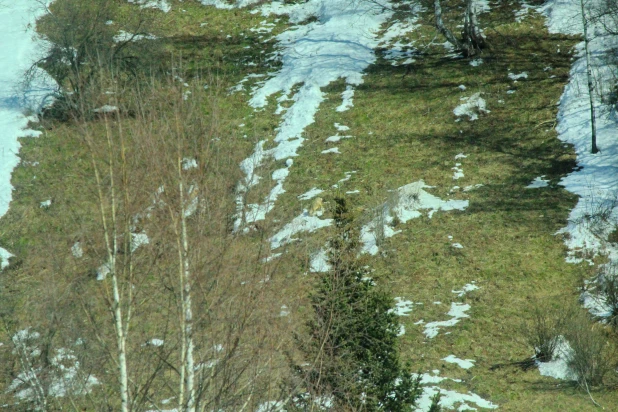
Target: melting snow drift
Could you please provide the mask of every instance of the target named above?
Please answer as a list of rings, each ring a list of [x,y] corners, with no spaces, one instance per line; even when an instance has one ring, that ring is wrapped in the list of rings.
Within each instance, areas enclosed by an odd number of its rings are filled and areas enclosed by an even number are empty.
[[[33,29],[35,20],[43,13],[44,9],[37,0],[21,0],[2,3],[0,9],[0,74],[0,217],[6,213],[12,197],[11,174],[19,162],[18,154],[20,147],[17,138],[21,136],[37,136],[38,132],[24,130],[29,122],[37,119],[25,116],[24,111],[29,108],[37,110],[43,105],[45,98],[54,88],[54,82],[45,72],[41,71],[35,76],[35,83],[31,84],[25,88],[21,86],[24,73],[36,59],[41,40],[37,38]],[[8,265],[8,258],[12,255],[0,246],[0,270]]]

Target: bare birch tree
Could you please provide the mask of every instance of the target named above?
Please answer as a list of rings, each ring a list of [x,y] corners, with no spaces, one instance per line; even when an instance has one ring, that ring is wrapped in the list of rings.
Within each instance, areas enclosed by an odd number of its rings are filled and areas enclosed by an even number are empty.
[[[440,0],[434,0],[434,5],[435,25],[438,30],[454,48],[457,51],[462,53],[467,56],[473,56],[480,53],[485,46],[485,40],[480,30],[478,20],[478,6],[475,0],[466,0],[466,7],[464,17],[464,27],[461,33],[461,38],[456,36],[448,26],[444,23],[442,7]]]

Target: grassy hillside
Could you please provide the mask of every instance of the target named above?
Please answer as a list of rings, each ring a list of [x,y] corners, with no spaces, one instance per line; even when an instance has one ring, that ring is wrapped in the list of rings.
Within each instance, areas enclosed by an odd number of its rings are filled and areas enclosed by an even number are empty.
[[[136,287],[134,323],[130,343],[138,410],[165,408],[161,401],[176,395],[178,338],[177,232],[178,212],[162,207],[143,219],[159,187],[165,184],[167,205],[174,205],[182,190],[173,189],[176,157],[196,159],[199,167],[187,171],[187,184],[194,185],[203,208],[189,218],[198,294],[196,314],[203,364],[219,357],[214,347],[222,343],[229,367],[220,369],[207,391],[214,398],[232,387],[234,396],[208,404],[229,410],[254,409],[263,402],[280,398],[279,383],[288,373],[286,355],[294,356],[293,339],[310,313],[307,295],[315,276],[309,271],[310,259],[334,232],[329,228],[299,235],[300,239],[271,252],[269,238],[312,203],[297,197],[314,187],[324,189],[325,219],[331,213],[335,196],[345,195],[354,210],[358,225],[367,224],[398,187],[421,180],[433,188],[426,191],[442,199],[468,200],[465,211],[441,211],[395,225],[398,234],[384,240],[376,256],[362,255],[376,283],[397,297],[414,302],[410,315],[400,317],[406,333],[400,338],[403,356],[417,370],[454,379],[438,384],[444,390],[476,394],[506,411],[582,411],[596,409],[588,395],[571,383],[541,376],[536,368],[525,370],[513,365],[492,370],[493,365],[525,360],[534,354],[523,338],[522,323],[530,321],[538,304],[559,308],[576,304],[579,289],[595,270],[587,264],[567,264],[562,237],[555,233],[564,226],[576,199],[558,184],[575,166],[573,149],[558,141],[554,128],[558,102],[569,73],[573,47],[579,39],[547,33],[543,17],[531,11],[521,22],[514,19],[520,3],[495,2],[480,18],[488,46],[479,57],[483,64],[452,56],[433,27],[430,9],[419,13],[419,27],[402,37],[419,51],[411,64],[394,66],[387,56],[386,44],[354,93],[354,106],[346,112],[336,111],[346,87],[343,81],[329,85],[314,123],[303,132],[306,137],[272,212],[245,235],[231,233],[240,162],[249,156],[259,140],[272,139],[280,122],[274,97],[263,111],[254,111],[247,103],[250,91],[229,92],[245,75],[275,72],[281,63],[266,59],[276,46],[272,35],[287,30],[286,18],[263,17],[246,9],[221,10],[192,1],[171,1],[172,10],[142,9],[144,31],[158,37],[139,53],[150,53],[139,68],[140,90],[120,75],[103,77],[87,100],[89,110],[107,103],[128,109],[115,116],[91,116],[87,119],[44,119],[35,126],[44,132],[39,138],[22,138],[21,164],[13,173],[14,199],[7,215],[0,220],[0,244],[16,255],[2,275],[3,348],[3,402],[28,411],[27,403],[16,404],[11,386],[22,364],[9,343],[17,331],[30,327],[43,335],[48,352],[71,344],[85,367],[102,382],[87,396],[56,398],[49,408],[72,407],[100,411],[104,402],[116,411],[115,366],[108,356],[114,346],[109,311],[109,284],[95,279],[106,258],[99,207],[102,202],[109,212],[109,161],[118,173],[119,215],[126,224],[121,246],[131,231],[148,233],[150,240],[123,269],[136,271],[124,290],[127,295]],[[426,323],[447,320],[451,303],[470,304],[467,316],[430,339],[424,332]],[[481,93],[488,111],[473,121],[452,111],[474,93]],[[139,6],[120,2],[109,28],[132,27]],[[593,390],[594,399],[610,411],[616,401],[616,392],[605,387]],[[331,144],[324,140],[336,133],[335,122],[349,127],[350,138]],[[442,360],[449,355],[476,361],[468,370]],[[249,195],[249,202],[263,199],[269,188],[265,179]],[[153,353],[145,343],[162,336],[170,344]],[[267,177],[282,165],[268,161],[258,173]],[[103,202],[99,198],[94,167],[102,171]],[[532,190],[526,186],[542,175],[549,186]],[[43,20],[38,31],[49,36],[54,25]],[[467,293],[453,293],[468,283],[479,287]],[[78,259],[71,249],[79,241],[84,255]],[[79,0],[56,0],[53,9]],[[259,26],[273,28],[270,34],[252,30]],[[454,20],[459,12],[454,6],[446,15]],[[82,351],[75,342],[85,338],[88,346]],[[321,153],[336,146],[341,153]],[[118,145],[108,150],[107,137]],[[280,317],[282,304],[289,314]],[[524,72],[528,77],[508,78]],[[262,78],[249,78],[247,86]]]

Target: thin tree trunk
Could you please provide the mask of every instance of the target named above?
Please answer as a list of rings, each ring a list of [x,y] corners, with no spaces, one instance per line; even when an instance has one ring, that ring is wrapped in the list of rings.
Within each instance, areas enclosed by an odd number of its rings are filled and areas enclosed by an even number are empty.
[[[477,13],[477,8],[474,0],[467,0],[465,17],[464,22],[464,29],[462,35],[466,53],[469,56],[477,54],[484,46],[484,39],[479,29]]]
[[[182,173],[182,158],[179,147],[177,161],[178,181],[178,185],[180,200],[180,244],[181,248],[180,259],[180,268],[182,303],[183,328],[182,332],[183,338],[183,361],[181,379],[184,378],[184,382],[181,386],[186,386],[182,396],[186,393],[185,412],[195,412],[196,399],[195,398],[195,377],[194,354],[193,331],[193,320],[191,290],[191,277],[189,261],[189,244],[188,239],[186,217],[185,213],[186,209],[183,178]]]
[[[116,268],[117,248],[116,196],[115,191],[115,184],[113,168],[113,144],[108,122],[106,117],[105,122],[109,156],[108,156],[111,202],[111,234],[107,221],[104,198],[102,190],[102,183],[94,157],[94,153],[91,147],[91,155],[97,183],[99,198],[99,204],[108,258],[108,265],[112,281],[112,314],[114,322],[114,327],[116,336],[119,376],[121,404],[121,412],[129,412],[129,397],[128,374],[126,351],[126,340],[125,329],[123,325],[123,317],[120,290]]]
[[[440,0],[434,0],[434,10],[436,22],[436,26],[438,30],[447,40],[450,43],[458,50],[462,50],[463,46],[462,42],[457,39],[452,32],[445,25],[443,21]]]
[[[588,28],[588,24],[585,13],[584,0],[580,0],[583,27],[587,70],[587,83],[589,95],[590,112],[591,130],[591,153],[595,154],[599,152],[596,142],[596,118],[593,93],[594,89],[591,67],[589,48]]]

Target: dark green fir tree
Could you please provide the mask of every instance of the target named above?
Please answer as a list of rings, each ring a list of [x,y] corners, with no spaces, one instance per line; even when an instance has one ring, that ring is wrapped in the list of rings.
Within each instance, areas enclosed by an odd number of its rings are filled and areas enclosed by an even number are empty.
[[[397,315],[393,311],[393,298],[374,284],[358,256],[358,232],[354,227],[354,220],[344,198],[337,198],[334,215],[337,231],[336,235],[330,242],[330,260],[331,270],[320,275],[311,297],[313,316],[307,323],[308,337],[296,337],[305,364],[293,366],[299,395],[295,398],[293,407],[287,410],[312,410],[321,409],[341,411],[384,411],[395,412],[411,410],[420,394],[419,381],[400,360],[397,335],[400,328]]]

